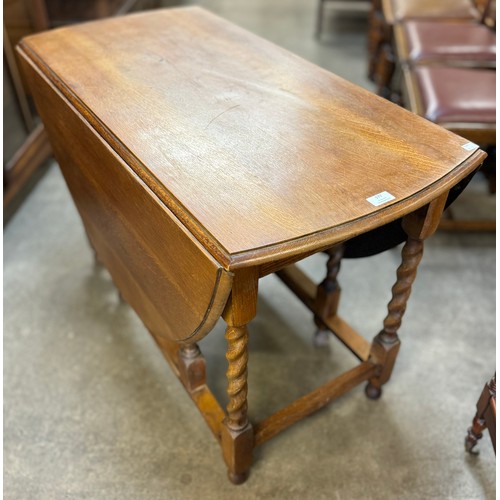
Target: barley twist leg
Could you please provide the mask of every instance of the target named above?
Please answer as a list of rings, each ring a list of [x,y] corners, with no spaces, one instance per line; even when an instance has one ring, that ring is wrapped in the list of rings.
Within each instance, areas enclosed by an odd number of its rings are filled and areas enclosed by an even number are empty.
[[[411,291],[412,285],[416,277],[417,269],[423,254],[423,240],[408,237],[402,251],[402,262],[397,271],[397,280],[392,289],[392,298],[388,305],[388,313],[384,321],[384,328],[374,339],[371,350],[370,358],[381,367],[380,374],[370,380],[366,388],[366,395],[372,399],[377,399],[381,394],[381,386],[389,380],[399,348],[400,342],[397,333],[401,325]]]
[[[248,419],[247,412],[247,372],[248,354],[247,350],[248,334],[246,325],[236,326],[228,325],[226,332],[227,347],[226,358],[228,362],[227,379],[228,383],[227,390],[229,401],[227,407],[227,415],[222,428],[221,438],[224,458],[228,467],[228,477],[235,484],[241,484],[247,479],[252,460],[252,452],[254,444],[253,429]]]
[[[226,332],[226,338],[228,345],[226,356],[229,365],[226,374],[228,382],[227,393],[229,397],[229,402],[227,406],[227,424],[230,429],[235,430],[241,430],[248,424],[247,409],[247,373],[248,353],[247,349],[248,337],[248,332],[246,326],[228,326]]]

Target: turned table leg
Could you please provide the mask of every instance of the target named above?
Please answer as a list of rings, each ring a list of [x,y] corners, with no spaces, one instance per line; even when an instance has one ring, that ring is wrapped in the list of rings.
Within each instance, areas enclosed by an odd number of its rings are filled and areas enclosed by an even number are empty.
[[[384,321],[384,328],[375,338],[373,342],[370,357],[382,366],[379,375],[371,379],[366,387],[366,393],[369,398],[376,399],[381,395],[381,386],[388,381],[392,372],[400,344],[397,332],[400,327],[410,294],[412,285],[416,277],[417,269],[423,254],[423,241],[409,237],[402,250],[402,262],[397,271],[397,280],[392,289],[392,298],[388,305],[388,314]]]
[[[190,393],[195,391],[206,384],[206,373],[205,360],[197,344],[193,343],[194,344],[184,345],[179,348],[177,354],[179,373],[182,383]]]
[[[411,291],[412,285],[416,277],[417,269],[423,254],[423,240],[433,234],[437,228],[449,193],[445,193],[427,205],[404,217],[402,225],[408,236],[407,240],[402,249],[402,262],[397,271],[397,280],[392,289],[392,298],[388,305],[388,313],[384,321],[383,330],[373,339],[369,359],[380,368],[377,376],[370,379],[365,391],[369,398],[376,399],[381,396],[381,386],[387,382],[390,378],[400,346],[398,333]]]
[[[325,279],[318,285],[316,293],[316,309],[317,313],[314,318],[317,329],[314,338],[314,343],[317,347],[328,345],[330,333],[321,318],[329,318],[335,316],[337,313],[341,290],[337,278],[340,268],[341,262],[344,252],[344,244],[339,244],[327,250],[329,257],[327,263],[327,273]]]
[[[248,419],[247,411],[248,407],[247,402],[247,370],[248,354],[247,350],[248,334],[246,326],[237,327],[228,326],[226,332],[226,338],[228,345],[226,356],[228,363],[227,377],[228,383],[227,391],[229,399],[227,407],[227,415],[223,423],[222,432],[222,446],[224,458],[228,467],[229,479],[235,484],[242,484],[247,478],[252,462],[252,452],[254,444],[253,429]]]
[[[258,274],[253,270],[245,270],[235,274],[231,295],[225,309],[223,316],[227,324],[225,337],[227,342],[226,358],[228,362],[228,368],[226,373],[228,385],[227,390],[228,398],[227,413],[221,429],[221,439],[223,456],[228,468],[229,479],[235,484],[242,484],[247,478],[252,462],[252,452],[254,445],[254,437],[253,428],[248,419],[247,412],[248,408],[247,399],[248,330],[246,325],[256,314]]]

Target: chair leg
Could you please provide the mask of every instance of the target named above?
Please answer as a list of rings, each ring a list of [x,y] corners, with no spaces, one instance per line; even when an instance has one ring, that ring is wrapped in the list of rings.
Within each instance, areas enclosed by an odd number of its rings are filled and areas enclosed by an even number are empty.
[[[326,0],[319,0],[317,14],[315,32],[315,37],[316,39],[320,39],[322,30],[323,20],[324,8],[324,4]]]
[[[492,440],[493,446],[496,452],[496,407],[495,403],[496,399],[496,373],[484,387],[476,406],[477,408],[476,414],[473,419],[472,425],[468,430],[465,440],[465,450],[470,453],[475,454],[479,453],[474,449],[478,442],[478,440],[482,438],[484,429],[488,427]]]
[[[376,72],[377,62],[382,46],[387,40],[387,35],[388,29],[384,20],[383,13],[374,6],[371,11],[368,22],[367,50],[368,52],[368,73],[367,75],[370,80],[374,81]]]
[[[385,43],[380,49],[375,72],[374,79],[377,86],[377,94],[391,101],[392,89],[392,83],[396,67],[395,56],[392,47],[389,43]]]
[[[483,430],[487,427],[484,421],[475,416],[472,423],[472,426],[468,429],[466,438],[465,439],[465,450],[472,454],[479,454],[475,449],[479,439],[483,438]]]

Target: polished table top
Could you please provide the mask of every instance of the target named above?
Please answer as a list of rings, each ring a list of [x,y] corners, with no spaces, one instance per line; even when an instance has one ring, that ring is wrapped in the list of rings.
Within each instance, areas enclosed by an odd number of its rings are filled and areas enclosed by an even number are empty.
[[[455,184],[478,165],[482,154],[468,141],[430,123],[202,9],[196,7],[155,11],[63,28],[25,39],[20,48],[46,77],[56,87],[225,269],[234,269],[318,250],[390,221],[418,208]],[[378,204],[367,200],[384,191],[390,193]]]

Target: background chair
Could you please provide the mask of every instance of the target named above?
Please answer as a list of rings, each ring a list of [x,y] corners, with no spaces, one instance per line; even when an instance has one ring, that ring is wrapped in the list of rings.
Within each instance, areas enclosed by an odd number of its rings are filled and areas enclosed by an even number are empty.
[[[470,428],[465,439],[465,448],[468,453],[476,453],[475,448],[479,439],[481,439],[485,428],[488,429],[495,453],[496,453],[496,372],[491,380],[485,386],[477,403],[477,411]]]

